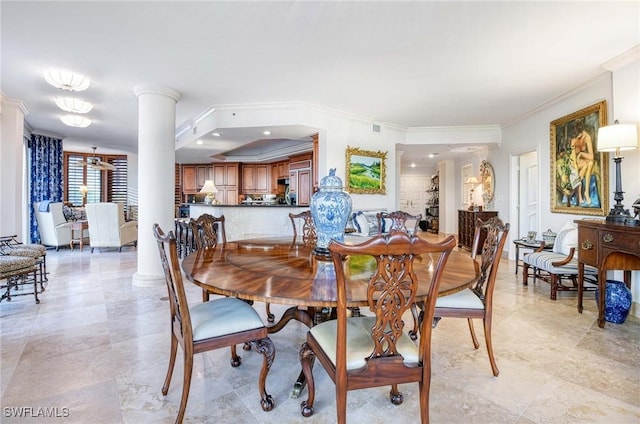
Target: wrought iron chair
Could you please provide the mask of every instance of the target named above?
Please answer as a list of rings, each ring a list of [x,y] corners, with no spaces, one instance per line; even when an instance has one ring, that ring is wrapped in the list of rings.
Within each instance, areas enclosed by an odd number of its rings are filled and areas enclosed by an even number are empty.
[[[182,423],[188,399],[193,365],[193,356],[198,353],[225,347],[233,347],[240,343],[248,343],[258,352],[264,355],[263,363],[258,381],[262,409],[269,412],[274,406],[273,398],[266,391],[266,378],[275,357],[275,348],[260,317],[253,307],[239,299],[226,297],[189,306],[186,296],[176,248],[176,240],[172,231],[166,236],[157,223],[153,228],[163,266],[168,293],[171,322],[171,345],[169,365],[162,391],[163,395],[167,395],[174,367],[178,345],[183,348],[184,368],[182,396],[175,423]],[[241,363],[241,359],[232,348],[231,366],[238,367]]]
[[[301,364],[308,384],[308,399],[301,404],[303,417],[311,416],[314,411],[315,390],[312,369],[316,357],[336,384],[337,423],[346,423],[347,390],[391,385],[390,401],[397,405],[403,402],[403,396],[397,388],[400,383],[419,382],[420,413],[421,423],[427,423],[429,419],[429,397],[431,373],[431,322],[443,269],[455,244],[453,235],[440,243],[432,243],[401,231],[395,231],[387,235],[380,235],[358,245],[351,246],[332,241],[329,246],[336,273],[337,289],[337,320],[326,321],[311,328],[300,351]],[[368,283],[368,303],[374,317],[347,317],[347,285],[343,263],[349,255],[368,255],[374,257],[378,268]],[[415,301],[418,281],[413,269],[415,259],[426,254],[434,254],[434,268],[425,305],[425,317],[419,343],[414,342],[403,330],[404,324],[402,316]]]

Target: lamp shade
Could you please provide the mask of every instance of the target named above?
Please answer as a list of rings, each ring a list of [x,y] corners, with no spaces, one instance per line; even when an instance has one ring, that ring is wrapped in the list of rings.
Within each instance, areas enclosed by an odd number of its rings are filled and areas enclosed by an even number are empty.
[[[631,124],[612,124],[614,125],[605,126],[598,129],[597,150],[605,152],[632,150],[638,147],[637,130],[635,125]]]
[[[481,182],[474,176],[469,176],[465,181],[466,184],[478,184]]]
[[[213,181],[214,180],[206,180],[204,185],[203,186],[200,191],[202,193],[217,193],[218,191]]]

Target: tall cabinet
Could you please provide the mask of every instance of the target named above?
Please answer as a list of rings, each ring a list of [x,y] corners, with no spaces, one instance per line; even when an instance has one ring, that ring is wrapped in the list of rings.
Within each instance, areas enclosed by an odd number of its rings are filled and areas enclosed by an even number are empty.
[[[425,214],[425,219],[427,222],[427,231],[438,234],[439,230],[439,175],[435,173],[431,178],[429,189],[427,190],[428,196]]]
[[[475,225],[478,219],[485,221],[498,215],[498,211],[480,211],[458,210],[458,247],[465,247],[471,250],[475,231]],[[480,251],[486,237],[486,233],[481,233],[480,238],[480,242],[478,246],[478,252]]]

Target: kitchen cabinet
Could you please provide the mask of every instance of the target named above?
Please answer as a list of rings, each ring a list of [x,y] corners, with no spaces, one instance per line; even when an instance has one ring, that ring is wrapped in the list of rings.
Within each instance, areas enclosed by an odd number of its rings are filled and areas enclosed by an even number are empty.
[[[246,194],[261,193],[268,193],[270,189],[270,165],[266,164],[243,164],[241,168],[242,170],[242,192]]]
[[[237,189],[238,179],[238,164],[225,164],[221,165],[213,165],[213,178],[215,186],[218,188],[221,186],[235,186]]]
[[[186,166],[186,165],[182,167],[182,192],[194,192],[197,190],[196,173],[196,166]]]
[[[289,187],[290,195],[296,199],[296,204],[305,206],[310,204],[312,189],[312,175],[311,162],[310,158],[305,160],[293,161],[289,162]]]
[[[480,211],[458,210],[458,247],[465,247],[471,250],[475,231],[475,226],[478,219],[485,221],[493,217],[498,216],[498,211]],[[481,251],[486,235],[486,231],[483,231],[480,236],[477,254]]]

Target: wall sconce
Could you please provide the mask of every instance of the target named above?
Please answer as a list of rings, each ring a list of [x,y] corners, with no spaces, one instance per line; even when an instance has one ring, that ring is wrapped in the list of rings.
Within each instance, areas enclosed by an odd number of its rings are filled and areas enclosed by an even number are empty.
[[[207,195],[204,200],[205,204],[209,204],[210,205],[215,203],[215,197],[214,193],[217,193],[218,191],[213,181],[214,180],[206,180],[205,183],[200,191],[202,193],[207,193]]]
[[[616,203],[606,218],[606,222],[625,223],[629,220],[633,221],[628,210],[625,210],[622,203],[623,195],[621,180],[621,163],[623,158],[620,154],[621,151],[628,150],[632,150],[638,147],[637,132],[636,126],[631,124],[619,124],[616,119],[613,125],[605,126],[598,129],[597,150],[604,152],[615,152],[614,160],[616,171],[616,188],[614,194],[614,199]]]

